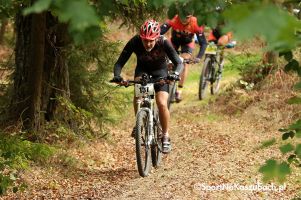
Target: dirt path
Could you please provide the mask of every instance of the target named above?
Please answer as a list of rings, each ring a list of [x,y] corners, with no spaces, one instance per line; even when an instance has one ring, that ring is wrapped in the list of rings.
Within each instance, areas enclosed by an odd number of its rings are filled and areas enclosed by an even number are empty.
[[[236,189],[233,191],[228,190],[218,191],[210,191],[202,190],[206,188],[209,190],[208,186],[220,185],[224,184],[232,187],[255,185],[261,181],[257,171],[260,164],[264,162],[264,158],[269,158],[273,152],[270,150],[256,150],[262,140],[262,134],[268,136],[276,133],[267,132],[265,125],[258,121],[256,122],[244,121],[244,119],[228,118],[224,117],[209,121],[205,119],[206,117],[202,114],[204,110],[194,107],[184,110],[177,110],[172,114],[183,116],[173,121],[174,125],[172,129],[173,137],[173,150],[171,154],[164,157],[163,166],[155,171],[147,178],[139,178],[134,170],[131,174],[131,178],[118,185],[116,192],[108,193],[104,197],[107,199],[210,199],[284,199],[289,198],[290,191],[283,192],[273,191],[266,192],[258,190],[250,191],[244,191]],[[133,152],[132,148],[129,152]]]
[[[46,172],[45,169],[36,168],[24,175],[30,186],[25,193],[17,195],[10,195],[2,199],[130,199],[146,199],[231,199],[291,199],[297,188],[287,183],[285,191],[264,191],[260,189],[246,190],[241,187],[264,186],[268,186],[261,182],[261,177],[257,171],[260,165],[264,163],[265,159],[275,156],[279,156],[277,148],[258,149],[262,141],[280,135],[277,131],[280,122],[274,115],[263,109],[259,110],[250,109],[238,116],[228,116],[216,113],[207,106],[183,106],[179,104],[174,106],[172,114],[173,118],[171,131],[172,135],[173,150],[169,155],[164,156],[162,166],[157,169],[153,169],[150,175],[145,178],[139,177],[136,167],[135,158],[134,141],[129,135],[132,125],[131,116],[116,128],[112,130],[112,140],[96,142],[80,148],[70,149],[70,153],[83,162],[75,169],[68,168],[59,170],[49,167]],[[228,187],[218,190],[212,186]],[[275,190],[280,188],[275,185]]]

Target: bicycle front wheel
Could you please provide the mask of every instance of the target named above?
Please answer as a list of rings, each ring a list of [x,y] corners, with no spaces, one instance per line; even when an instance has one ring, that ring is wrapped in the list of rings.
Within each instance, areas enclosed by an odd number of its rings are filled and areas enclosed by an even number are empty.
[[[208,85],[208,81],[210,80],[210,69],[212,62],[211,64],[211,59],[210,57],[206,57],[204,63],[204,64],[200,78],[199,87],[199,100],[203,100],[205,97],[206,93],[206,89]]]
[[[157,109],[155,112],[154,119],[154,141],[151,147],[151,154],[153,167],[157,167],[160,165],[162,157],[162,140],[161,142],[162,136],[162,129],[159,118]]]
[[[140,176],[144,177],[148,176],[150,169],[151,165],[150,160],[151,162],[151,150],[149,141],[149,130],[148,126],[149,120],[149,113],[144,110],[140,110],[137,115],[136,128],[135,140],[136,146],[136,155],[138,171]]]

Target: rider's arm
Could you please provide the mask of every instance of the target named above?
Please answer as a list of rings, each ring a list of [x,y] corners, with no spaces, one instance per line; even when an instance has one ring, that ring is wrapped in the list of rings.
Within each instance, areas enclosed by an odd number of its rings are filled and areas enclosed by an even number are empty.
[[[160,34],[162,35],[166,33],[170,28],[171,27],[169,23],[165,22],[167,23],[165,23],[160,26],[161,30]]]
[[[220,45],[224,46],[231,42],[232,37],[232,33],[230,32],[226,33],[226,34],[221,36],[218,40],[218,45]]]
[[[179,56],[174,48],[170,42],[165,38],[164,41],[164,48],[167,55],[170,60],[171,60],[175,67],[175,73],[176,71],[179,75],[182,72],[183,68],[184,67],[182,62]]]
[[[198,53],[197,58],[202,58],[202,56],[203,56],[207,46],[207,41],[203,32],[200,32],[196,33],[196,35],[198,40],[199,46],[200,44],[200,49]]]
[[[121,71],[123,67],[130,57],[133,52],[134,42],[134,41],[137,36],[134,36],[131,40],[130,39],[124,48],[117,61],[114,66],[114,76],[120,76],[121,72]]]

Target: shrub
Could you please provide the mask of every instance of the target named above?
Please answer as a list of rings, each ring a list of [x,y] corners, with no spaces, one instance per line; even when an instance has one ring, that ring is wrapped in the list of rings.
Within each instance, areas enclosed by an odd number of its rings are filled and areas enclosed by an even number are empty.
[[[45,144],[34,143],[26,140],[23,140],[16,136],[8,136],[2,133],[1,132],[0,143],[0,195],[4,194],[7,190],[11,188],[15,192],[26,187],[25,183],[22,183],[22,181],[18,180],[18,171],[28,168],[31,161],[39,162],[44,163],[54,154],[55,149]]]

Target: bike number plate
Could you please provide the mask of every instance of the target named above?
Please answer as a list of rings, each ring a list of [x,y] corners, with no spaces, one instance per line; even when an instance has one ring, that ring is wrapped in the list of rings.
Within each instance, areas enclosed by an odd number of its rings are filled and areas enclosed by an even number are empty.
[[[155,91],[154,90],[154,84],[148,84],[145,86],[140,85],[142,84],[135,84],[135,96],[138,97],[142,97],[146,95],[154,95]]]
[[[211,54],[216,55],[217,53],[217,46],[215,45],[208,45],[205,51],[205,54]]]

